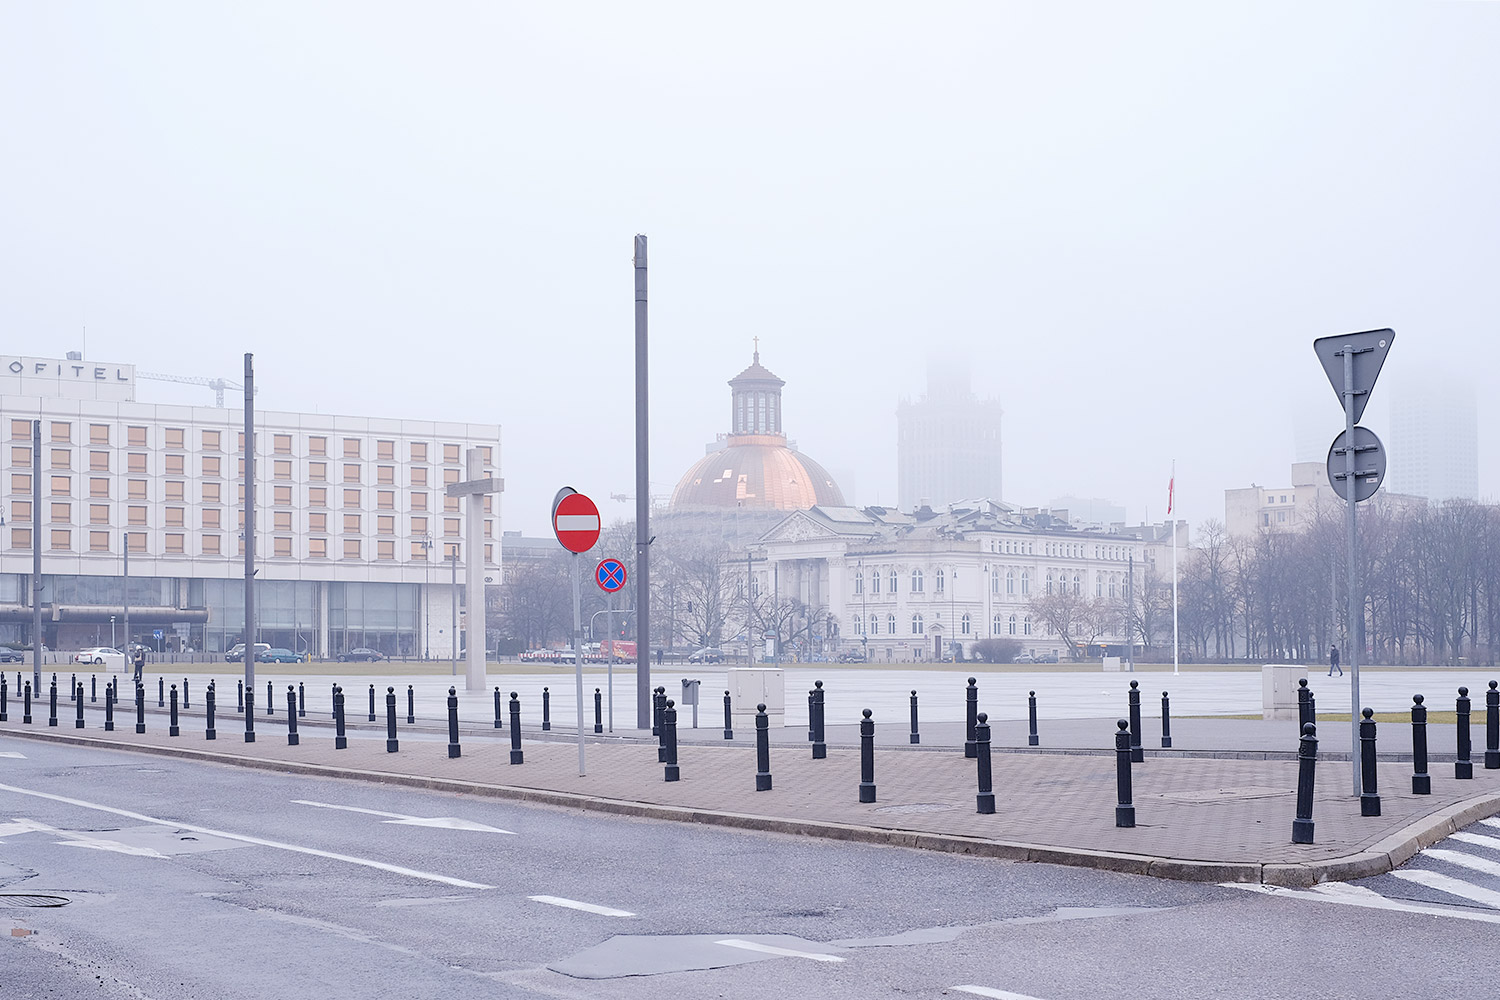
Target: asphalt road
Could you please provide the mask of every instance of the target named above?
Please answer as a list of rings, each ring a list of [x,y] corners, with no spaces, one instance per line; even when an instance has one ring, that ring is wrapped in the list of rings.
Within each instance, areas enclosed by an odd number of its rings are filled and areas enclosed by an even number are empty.
[[[1271,892],[602,816],[341,780],[305,778],[149,756],[0,738],[0,997],[201,998],[560,997],[564,998],[981,996],[1092,1000],[1103,996],[1281,998],[1376,996],[1445,997],[1486,992],[1500,906],[1500,827],[1481,825],[1422,854],[1400,872],[1329,892]],[[66,905],[36,908],[16,894],[59,896]]]

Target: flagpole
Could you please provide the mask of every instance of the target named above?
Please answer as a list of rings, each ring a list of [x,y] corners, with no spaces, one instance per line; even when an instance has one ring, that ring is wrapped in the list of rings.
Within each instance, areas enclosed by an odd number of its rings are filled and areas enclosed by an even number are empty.
[[[1177,534],[1175,526],[1175,519],[1169,518],[1169,529],[1172,535],[1173,605],[1174,672],[1174,676],[1180,673],[1179,655],[1178,616],[1178,578],[1177,555]],[[1175,459],[1172,466],[1172,475],[1169,486],[1169,496],[1168,513],[1171,514],[1173,506],[1173,493],[1175,489]]]

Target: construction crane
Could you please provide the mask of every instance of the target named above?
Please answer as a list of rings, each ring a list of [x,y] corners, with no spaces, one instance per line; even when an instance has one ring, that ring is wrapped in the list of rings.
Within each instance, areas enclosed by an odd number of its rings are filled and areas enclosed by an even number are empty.
[[[243,390],[243,385],[226,379],[191,376],[183,376],[136,371],[136,377],[185,384],[202,385],[214,390],[215,394],[215,407],[224,408],[224,393],[225,389]],[[258,394],[259,386],[255,390]]]

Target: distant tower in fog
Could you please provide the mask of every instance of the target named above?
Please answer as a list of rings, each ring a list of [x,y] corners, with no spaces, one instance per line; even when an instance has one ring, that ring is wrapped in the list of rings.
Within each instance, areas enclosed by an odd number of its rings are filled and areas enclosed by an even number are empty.
[[[897,409],[898,506],[909,511],[926,502],[937,508],[954,501],[973,498],[1002,499],[1001,427],[1002,410],[998,399],[980,400],[971,391],[969,372],[960,362],[929,363],[927,393],[917,401],[902,400]]]
[[[1406,378],[1391,386],[1387,476],[1382,487],[1390,492],[1424,497],[1435,502],[1456,499],[1478,499],[1478,427],[1476,394],[1473,385],[1459,378],[1426,373]]]

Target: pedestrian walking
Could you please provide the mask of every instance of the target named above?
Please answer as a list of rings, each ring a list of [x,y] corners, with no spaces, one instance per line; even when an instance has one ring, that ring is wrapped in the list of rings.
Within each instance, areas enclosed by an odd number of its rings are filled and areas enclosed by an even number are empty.
[[[1344,674],[1340,665],[1340,654],[1337,646],[1333,645],[1330,649],[1329,661],[1330,665],[1328,676],[1333,677],[1336,669],[1340,677]]]
[[[134,669],[134,679],[137,684],[141,683],[145,664],[145,655],[143,647],[137,647],[134,653],[133,663]]]

